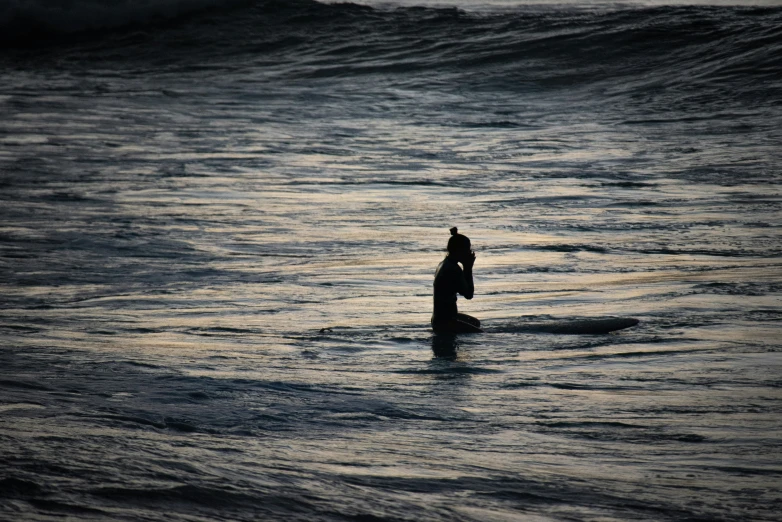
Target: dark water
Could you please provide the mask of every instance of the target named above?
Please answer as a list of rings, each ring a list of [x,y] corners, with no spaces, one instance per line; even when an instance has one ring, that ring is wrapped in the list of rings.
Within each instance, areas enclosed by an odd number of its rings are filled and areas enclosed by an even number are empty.
[[[21,2],[0,8],[0,272],[0,518],[7,520],[329,520],[778,520],[782,505],[781,272],[782,8],[765,6],[459,4],[456,8],[302,2],[158,3],[147,9],[118,4]],[[476,251],[476,297],[459,308],[483,320],[489,333],[450,341],[433,338],[428,325],[433,274],[453,225],[471,237]],[[607,335],[561,335],[533,327],[548,321],[633,316],[640,325]]]

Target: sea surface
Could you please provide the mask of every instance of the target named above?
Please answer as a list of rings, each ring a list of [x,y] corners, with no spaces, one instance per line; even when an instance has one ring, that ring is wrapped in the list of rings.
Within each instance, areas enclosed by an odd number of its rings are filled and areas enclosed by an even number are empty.
[[[782,509],[782,7],[774,3],[676,2],[380,2],[328,4],[305,0],[225,2],[193,1],[125,2],[19,0],[0,7],[0,519],[11,521],[109,520],[480,521],[779,521]],[[442,339],[431,333],[432,281],[453,225],[470,237],[477,255],[474,300],[459,300],[460,310],[482,319],[487,333]],[[535,324],[606,317],[635,317],[640,325],[605,335],[548,334]]]

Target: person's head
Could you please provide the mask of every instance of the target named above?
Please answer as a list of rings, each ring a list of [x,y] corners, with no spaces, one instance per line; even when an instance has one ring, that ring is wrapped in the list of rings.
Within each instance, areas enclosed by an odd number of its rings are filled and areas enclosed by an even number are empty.
[[[469,258],[471,254],[471,243],[468,237],[458,233],[457,227],[452,227],[450,230],[451,235],[447,245],[448,255],[458,262]]]

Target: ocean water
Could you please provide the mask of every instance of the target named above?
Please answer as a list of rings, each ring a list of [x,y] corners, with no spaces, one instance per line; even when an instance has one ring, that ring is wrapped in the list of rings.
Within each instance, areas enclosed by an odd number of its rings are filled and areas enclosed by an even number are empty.
[[[0,8],[0,453],[0,520],[305,520],[310,521],[779,520],[782,509],[782,190],[782,9],[769,2],[732,6],[725,3],[462,2],[330,4],[302,1],[107,3],[20,0]],[[487,334],[438,339],[430,331],[432,279],[453,225],[470,237],[477,254],[474,300],[459,300],[460,310],[483,319]],[[546,334],[532,324],[604,317],[637,317],[639,326],[605,335]]]

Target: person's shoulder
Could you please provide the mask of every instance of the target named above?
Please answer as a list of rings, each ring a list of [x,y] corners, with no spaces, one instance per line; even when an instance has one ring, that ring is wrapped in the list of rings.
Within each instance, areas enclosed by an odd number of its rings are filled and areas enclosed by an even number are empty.
[[[440,262],[437,266],[435,273],[438,273],[442,271],[446,263],[446,262],[445,258],[444,260]]]

